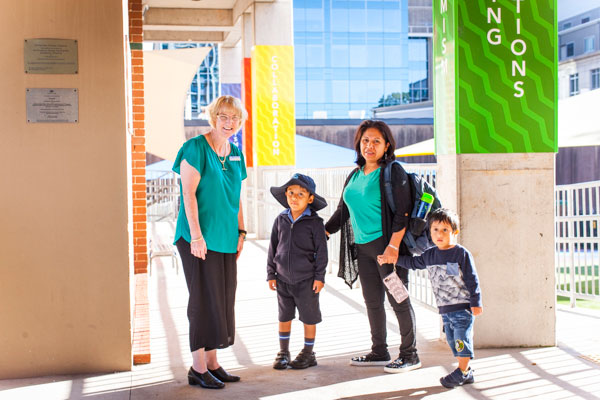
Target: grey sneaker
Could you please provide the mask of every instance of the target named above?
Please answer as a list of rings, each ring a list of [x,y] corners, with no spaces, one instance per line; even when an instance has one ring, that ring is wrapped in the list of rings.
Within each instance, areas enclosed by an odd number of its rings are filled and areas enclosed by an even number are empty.
[[[383,355],[379,355],[375,353],[371,352],[364,356],[353,357],[350,364],[354,366],[383,366],[389,364],[391,358],[388,352]]]
[[[415,356],[411,358],[406,358],[400,357],[385,366],[384,372],[389,373],[401,373],[410,371],[416,369],[421,368],[421,363],[418,356]]]
[[[474,383],[474,376],[473,371],[470,367],[466,375],[462,373],[462,371],[458,368],[451,373],[444,377],[440,378],[440,383],[445,387],[451,389],[457,386],[461,386],[465,384],[470,384]]]

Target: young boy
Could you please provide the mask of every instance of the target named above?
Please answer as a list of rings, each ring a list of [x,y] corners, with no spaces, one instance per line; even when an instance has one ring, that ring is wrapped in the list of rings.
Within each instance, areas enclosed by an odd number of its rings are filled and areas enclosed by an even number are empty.
[[[311,177],[296,173],[286,184],[280,187],[271,187],[271,192],[275,199],[286,208],[275,220],[272,230],[267,263],[267,277],[269,289],[277,291],[279,314],[279,329],[280,349],[273,365],[274,369],[285,369],[289,366],[296,369],[302,369],[318,365],[313,350],[317,323],[321,322],[321,315],[319,305],[319,293],[324,285],[324,278],[328,260],[326,238],[323,220],[315,213],[327,205],[325,199],[316,194],[316,186]],[[299,318],[304,324],[305,346],[294,360],[290,362],[289,342],[292,321],[297,307]]]
[[[454,355],[458,361],[458,368],[446,376],[439,379],[441,383],[446,389],[474,382],[473,370],[469,367],[469,363],[473,356],[473,325],[475,317],[482,313],[481,294],[478,277],[472,255],[468,250],[457,243],[458,227],[459,221],[455,213],[444,208],[433,211],[428,218],[430,225],[432,239],[436,246],[425,251],[422,255],[417,257],[405,256],[399,256],[397,264],[408,269],[427,269],[432,285],[438,308],[443,320],[447,341]]]

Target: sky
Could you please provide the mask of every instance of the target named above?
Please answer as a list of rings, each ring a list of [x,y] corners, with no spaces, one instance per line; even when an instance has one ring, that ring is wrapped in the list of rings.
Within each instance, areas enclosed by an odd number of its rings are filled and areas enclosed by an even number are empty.
[[[600,0],[557,0],[558,21],[560,21],[590,10],[594,8],[600,7]]]

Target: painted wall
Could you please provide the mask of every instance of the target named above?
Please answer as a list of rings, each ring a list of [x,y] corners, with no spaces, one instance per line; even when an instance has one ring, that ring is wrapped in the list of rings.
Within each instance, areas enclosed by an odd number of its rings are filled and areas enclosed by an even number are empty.
[[[128,221],[128,138],[126,120],[124,9],[122,0],[93,1],[89,0],[23,0],[5,6],[0,13],[0,35],[4,54],[0,62],[0,108],[2,112],[2,143],[0,147],[0,181],[3,187],[0,206],[0,324],[2,333],[0,337],[0,379],[55,374],[127,370],[131,368],[130,277]],[[32,38],[62,38],[79,40],[79,73],[71,75],[32,75],[24,73],[23,40]],[[25,88],[79,88],[79,121],[75,123],[26,123]]]

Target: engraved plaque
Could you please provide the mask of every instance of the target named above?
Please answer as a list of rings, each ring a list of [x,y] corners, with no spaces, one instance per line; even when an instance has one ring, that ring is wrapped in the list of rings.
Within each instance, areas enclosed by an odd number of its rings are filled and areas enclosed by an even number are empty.
[[[26,114],[28,123],[73,123],[78,122],[78,89],[72,88],[28,88],[26,91]]]
[[[65,39],[28,39],[24,41],[24,56],[25,72],[33,74],[76,74],[78,71],[78,51],[77,40]]]

